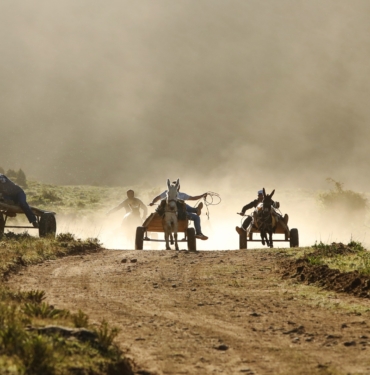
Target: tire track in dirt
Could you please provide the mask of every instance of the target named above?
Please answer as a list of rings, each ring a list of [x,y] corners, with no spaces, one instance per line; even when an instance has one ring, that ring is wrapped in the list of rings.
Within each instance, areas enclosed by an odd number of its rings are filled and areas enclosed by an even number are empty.
[[[328,293],[322,293],[317,301],[319,289],[280,279],[281,275],[277,271],[281,256],[280,251],[263,250],[202,252],[191,253],[183,251],[105,251],[101,253],[64,258],[28,268],[9,280],[8,284],[16,288],[45,290],[48,302],[59,308],[66,308],[76,312],[79,308],[89,314],[93,323],[104,319],[121,329],[118,341],[122,349],[143,369],[154,374],[239,374],[327,374],[370,373],[370,360],[367,355],[370,343],[369,313],[365,311],[370,305],[370,301],[339,294],[333,300]],[[362,316],[349,311],[354,304],[364,307]]]

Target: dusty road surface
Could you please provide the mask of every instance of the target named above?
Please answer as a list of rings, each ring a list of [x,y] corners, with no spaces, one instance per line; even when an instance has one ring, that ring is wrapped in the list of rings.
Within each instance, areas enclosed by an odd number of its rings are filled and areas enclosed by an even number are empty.
[[[45,290],[47,301],[59,308],[67,308],[74,312],[80,309],[89,314],[92,322],[104,319],[121,329],[118,339],[119,345],[137,365],[137,374],[355,374],[370,374],[370,300],[339,294],[300,284],[292,279],[283,280],[278,264],[284,256],[284,250],[265,250],[193,252],[181,251],[125,251],[105,250],[99,253],[54,260],[27,269],[9,279],[8,284],[15,288]]]

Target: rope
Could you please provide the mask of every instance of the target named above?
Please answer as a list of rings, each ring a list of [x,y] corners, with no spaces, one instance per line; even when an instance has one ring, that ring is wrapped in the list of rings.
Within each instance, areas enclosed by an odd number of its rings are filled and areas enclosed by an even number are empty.
[[[207,196],[203,198],[204,202],[204,207],[205,205],[207,211],[206,213],[207,218],[208,216],[208,220],[210,219],[209,210],[208,206],[216,205],[220,204],[222,200],[219,194],[214,192],[208,191],[207,194]],[[198,200],[194,207],[197,206],[200,201],[201,200]]]

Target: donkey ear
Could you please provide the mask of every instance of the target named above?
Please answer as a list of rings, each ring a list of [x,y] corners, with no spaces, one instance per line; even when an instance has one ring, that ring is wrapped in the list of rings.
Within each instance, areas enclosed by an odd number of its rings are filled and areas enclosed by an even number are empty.
[[[178,179],[177,178],[176,187],[177,189],[179,185],[180,184],[180,180]]]
[[[263,196],[266,197],[265,187],[264,189],[263,187]]]
[[[170,187],[170,181],[171,180],[167,179],[167,184],[168,190]]]
[[[270,199],[274,194],[275,192],[275,188],[270,195]]]

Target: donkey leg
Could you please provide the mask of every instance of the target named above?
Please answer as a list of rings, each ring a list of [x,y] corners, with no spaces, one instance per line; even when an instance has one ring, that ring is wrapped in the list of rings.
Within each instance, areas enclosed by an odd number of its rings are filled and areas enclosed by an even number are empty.
[[[174,243],[173,234],[172,233],[172,229],[170,232],[170,242],[172,246]]]
[[[169,232],[167,228],[166,227],[165,234],[166,250],[171,250],[169,243]]]
[[[179,250],[179,248],[177,238],[177,232],[174,233],[175,245],[175,249],[178,250]]]
[[[273,248],[273,246],[272,233],[269,233],[269,247],[272,248]]]
[[[265,245],[265,235],[262,231],[260,235],[261,235],[262,246],[263,245]]]
[[[179,250],[178,241],[178,224],[177,219],[174,223],[173,228],[174,237],[175,241],[175,249],[178,250]]]

